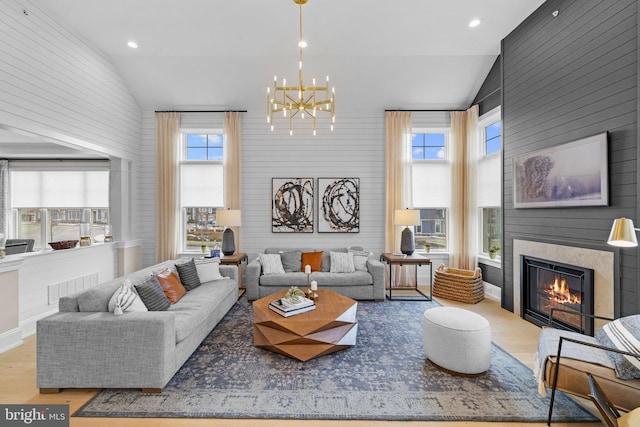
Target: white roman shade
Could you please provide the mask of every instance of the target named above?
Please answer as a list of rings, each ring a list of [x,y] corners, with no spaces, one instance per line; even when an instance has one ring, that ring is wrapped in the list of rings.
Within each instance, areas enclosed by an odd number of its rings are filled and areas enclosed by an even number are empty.
[[[223,191],[223,165],[215,163],[183,163],[181,166],[181,207],[220,207],[224,206]]]
[[[413,206],[423,208],[445,208],[449,207],[451,190],[450,185],[451,180],[450,173],[450,166],[449,162],[413,162]]]
[[[85,170],[42,170],[38,171],[30,170],[11,170],[10,175],[11,208],[109,208],[109,171]]]
[[[477,181],[478,185],[478,207],[497,207],[501,206],[501,175],[502,171],[501,164],[501,160],[499,155],[492,155],[479,159],[477,169],[478,179]]]

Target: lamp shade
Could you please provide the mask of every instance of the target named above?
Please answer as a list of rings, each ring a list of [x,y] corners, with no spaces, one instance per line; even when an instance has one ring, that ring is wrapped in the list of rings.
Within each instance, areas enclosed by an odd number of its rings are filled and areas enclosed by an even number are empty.
[[[230,227],[237,226],[241,226],[241,210],[226,209],[218,209],[216,212],[216,226],[225,226]]]
[[[634,225],[632,220],[627,218],[618,218],[615,219],[607,242],[609,245],[621,247],[634,247],[638,246],[637,238],[636,238]]]
[[[399,209],[395,211],[394,225],[398,225],[411,226],[419,225],[421,220],[420,217],[420,210],[416,209]]]

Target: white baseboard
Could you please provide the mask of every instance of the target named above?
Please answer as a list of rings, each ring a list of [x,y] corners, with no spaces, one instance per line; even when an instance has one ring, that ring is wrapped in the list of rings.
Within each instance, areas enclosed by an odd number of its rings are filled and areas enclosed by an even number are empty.
[[[30,336],[36,334],[36,324],[38,320],[46,317],[53,314],[58,312],[57,304],[55,309],[29,319],[20,323],[20,328],[22,339]]]
[[[483,281],[485,297],[501,302],[501,288],[498,287],[487,282]]]
[[[19,346],[19,345],[23,344],[21,328],[16,328],[12,330],[1,334],[0,335],[0,353],[3,353],[14,348]]]

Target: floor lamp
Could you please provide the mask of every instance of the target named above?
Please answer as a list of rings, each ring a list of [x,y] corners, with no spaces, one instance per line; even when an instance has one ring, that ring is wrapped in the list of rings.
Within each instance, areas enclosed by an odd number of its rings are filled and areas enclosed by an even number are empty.
[[[627,218],[622,217],[614,220],[607,242],[610,245],[620,247],[637,247],[638,243],[635,232],[640,229],[635,228],[632,220]]]
[[[235,245],[234,232],[230,227],[241,226],[241,210],[223,209],[218,209],[216,213],[216,226],[223,226],[227,227],[223,233],[222,246],[221,250],[224,255],[229,256],[234,254],[235,250]]]
[[[412,255],[415,250],[414,234],[410,227],[413,226],[419,225],[421,221],[420,216],[420,210],[416,209],[405,209],[395,210],[394,225],[406,226],[402,232],[400,249],[403,254],[408,255]]]

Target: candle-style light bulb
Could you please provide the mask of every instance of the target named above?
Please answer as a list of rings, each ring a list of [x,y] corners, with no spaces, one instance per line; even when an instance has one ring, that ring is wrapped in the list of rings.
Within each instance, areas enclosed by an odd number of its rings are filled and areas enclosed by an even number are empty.
[[[293,132],[290,128],[290,136],[294,135],[293,134]]]
[[[313,130],[313,135],[316,136],[316,129]]]
[[[274,127],[272,124],[271,126],[271,130],[273,133],[274,129]]]

